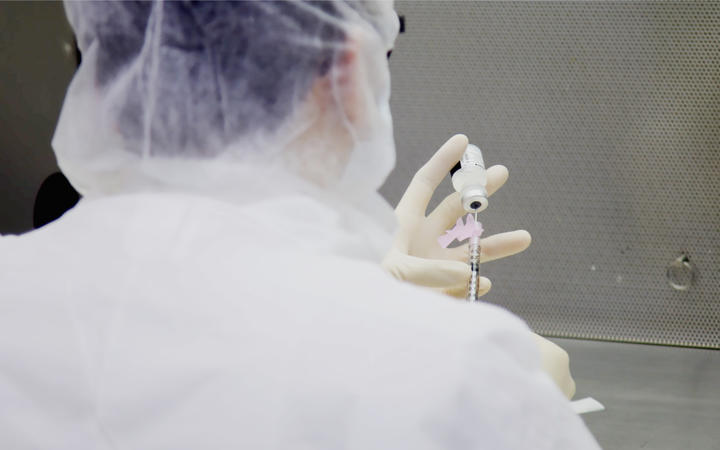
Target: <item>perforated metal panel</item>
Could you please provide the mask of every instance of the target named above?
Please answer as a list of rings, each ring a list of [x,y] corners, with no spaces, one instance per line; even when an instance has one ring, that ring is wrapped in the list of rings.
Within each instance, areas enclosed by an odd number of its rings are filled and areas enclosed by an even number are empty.
[[[487,300],[503,305],[522,316],[539,332],[552,335],[720,348],[720,3],[668,2],[533,2],[423,2],[398,2],[395,9],[406,16],[407,30],[399,39],[391,61],[398,167],[382,191],[393,203],[399,199],[411,175],[451,133],[464,132],[484,150],[487,164],[504,164],[511,170],[508,184],[493,197],[482,221],[489,234],[522,227],[533,233],[533,245],[522,255],[483,265],[484,274],[494,282]],[[666,281],[666,266],[685,252],[697,269],[696,281],[687,291],[676,291]],[[446,181],[434,202],[452,190]]]

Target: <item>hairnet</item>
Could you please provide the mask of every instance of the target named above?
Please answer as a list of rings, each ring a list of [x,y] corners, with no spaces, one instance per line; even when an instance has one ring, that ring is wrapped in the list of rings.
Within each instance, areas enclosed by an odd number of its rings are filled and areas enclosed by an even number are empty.
[[[211,2],[66,2],[67,17],[75,31],[83,59],[67,93],[53,143],[60,167],[79,191],[88,196],[150,189],[177,188],[200,189],[208,192],[258,190],[258,171],[274,179],[273,184],[283,184],[281,173],[290,173],[323,187],[357,193],[375,191],[395,164],[389,101],[389,72],[385,56],[398,32],[398,20],[389,1],[292,2],[273,1]],[[319,102],[308,102],[308,98],[323,99]]]

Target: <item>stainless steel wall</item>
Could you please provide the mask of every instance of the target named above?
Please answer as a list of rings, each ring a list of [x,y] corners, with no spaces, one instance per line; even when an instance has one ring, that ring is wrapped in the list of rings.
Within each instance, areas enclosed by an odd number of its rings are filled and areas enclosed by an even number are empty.
[[[482,266],[494,286],[485,299],[505,306],[524,317],[537,331],[552,335],[720,348],[720,3],[674,2],[400,2],[395,9],[406,16],[407,32],[401,35],[391,59],[393,104],[399,163],[382,192],[396,203],[412,174],[450,134],[462,131],[484,150],[487,164],[505,164],[511,173],[507,185],[493,197],[482,219],[487,233],[526,227],[535,239],[526,253]],[[697,273],[695,282],[686,292],[673,289],[666,280],[667,266],[681,254],[687,254]],[[448,182],[441,188],[446,195],[451,188]]]

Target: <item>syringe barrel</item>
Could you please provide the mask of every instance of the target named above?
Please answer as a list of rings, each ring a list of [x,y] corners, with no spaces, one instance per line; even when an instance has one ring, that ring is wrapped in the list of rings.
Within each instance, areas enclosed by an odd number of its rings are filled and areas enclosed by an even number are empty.
[[[479,301],[480,262],[480,236],[472,236],[468,242],[470,258],[469,259],[469,263],[471,270],[471,278],[468,287],[467,300],[472,301]]]

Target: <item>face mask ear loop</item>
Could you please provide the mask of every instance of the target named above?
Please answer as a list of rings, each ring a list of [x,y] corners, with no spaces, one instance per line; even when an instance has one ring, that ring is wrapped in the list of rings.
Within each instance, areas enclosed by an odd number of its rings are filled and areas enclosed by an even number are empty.
[[[143,135],[142,158],[145,159],[150,158],[152,134],[152,118],[153,118],[157,92],[156,87],[159,69],[159,51],[162,34],[164,4],[163,0],[159,0],[154,6],[152,16],[152,34],[151,38],[152,42],[152,52],[150,74],[148,106],[143,125]]]

